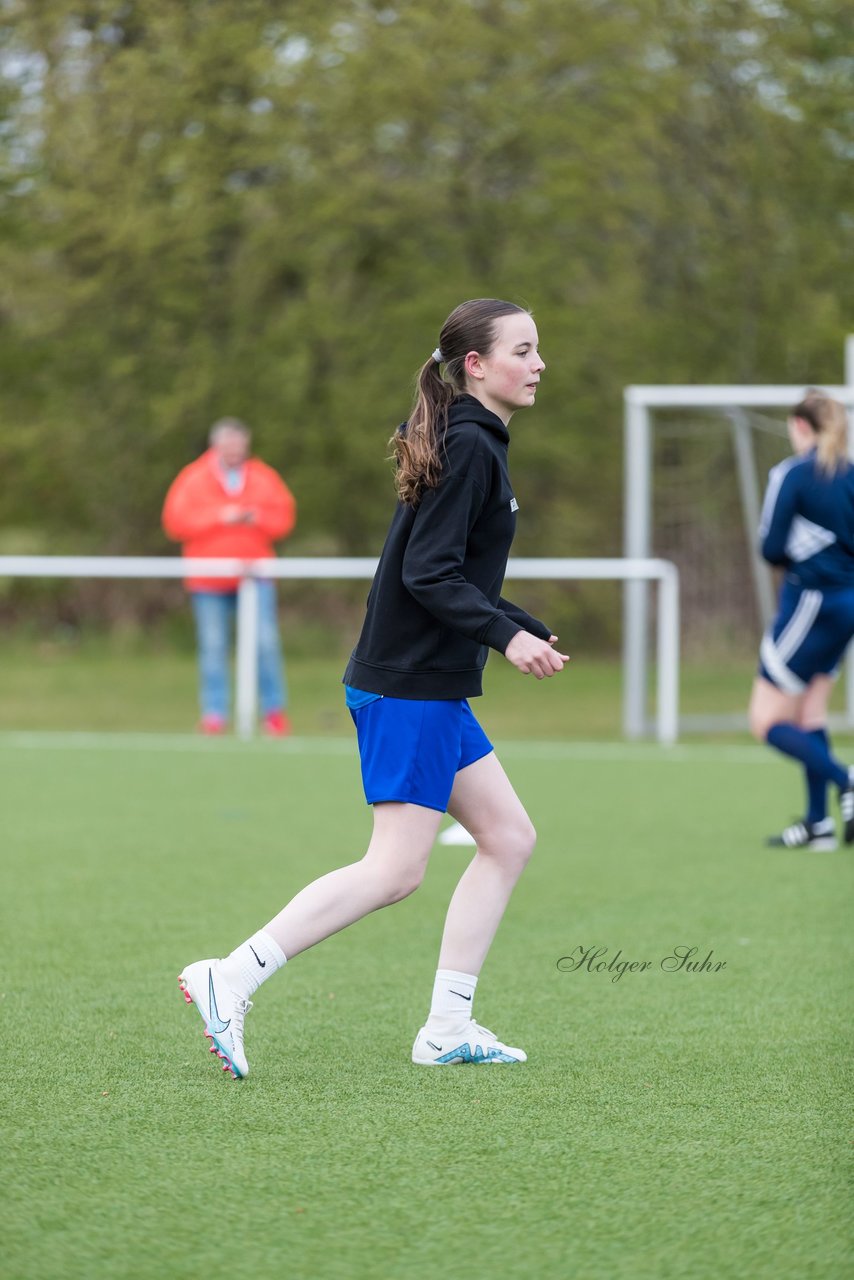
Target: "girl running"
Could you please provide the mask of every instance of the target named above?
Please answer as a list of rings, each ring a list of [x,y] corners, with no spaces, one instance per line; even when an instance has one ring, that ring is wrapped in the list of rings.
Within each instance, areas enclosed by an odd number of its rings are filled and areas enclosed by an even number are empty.
[[[785,568],[776,618],[761,642],[759,673],[754,683],[749,713],[753,735],[801,763],[806,776],[807,802],[806,816],[767,841],[770,845],[822,851],[837,849],[835,824],[827,809],[828,783],[838,788],[845,844],[854,843],[854,773],[832,755],[827,726],[828,701],[840,661],[854,633],[854,468],[848,458],[846,412],[842,405],[819,391],[810,391],[789,416],[788,429],[794,455],[771,470],[764,502],[760,530],[762,555],[772,564]]]
[[[536,844],[533,826],[467,701],[482,692],[482,672],[490,647],[498,651],[522,673],[541,679],[560,672],[569,656],[557,651],[549,628],[500,595],[518,509],[508,473],[509,422],[516,411],[533,405],[543,366],[532,315],[515,304],[481,298],[457,306],[441,330],[439,346],[419,372],[413,414],[394,436],[398,501],[370,593],[362,632],[345,673],[346,698],[356,727],[366,799],[373,808],[373,832],[365,857],[319,878],[296,895],[272,920],[225,958],[190,963],[178,978],[187,1001],[199,1009],[211,1047],[237,1079],[249,1074],[243,1043],[244,1019],[256,989],[288,961],[371,912],[403,899],[420,885],[444,812],[450,813],[475,837],[477,848],[454,893],[447,913],[429,1013],[415,1040],[411,1060],[422,1065],[525,1062],[527,1054],[502,1042],[472,1018],[477,978],[513,889]]]

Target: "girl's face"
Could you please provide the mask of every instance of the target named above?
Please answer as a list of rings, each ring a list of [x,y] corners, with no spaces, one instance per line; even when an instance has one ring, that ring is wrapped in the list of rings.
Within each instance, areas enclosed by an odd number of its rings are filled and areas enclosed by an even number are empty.
[[[816,434],[810,423],[801,418],[790,416],[787,421],[787,426],[789,438],[793,451],[798,455],[804,454],[814,447],[816,442]]]
[[[545,367],[538,351],[538,334],[533,320],[528,314],[520,312],[500,317],[495,321],[495,343],[488,357],[471,351],[465,358],[466,389],[507,424],[515,410],[533,405],[540,376]]]

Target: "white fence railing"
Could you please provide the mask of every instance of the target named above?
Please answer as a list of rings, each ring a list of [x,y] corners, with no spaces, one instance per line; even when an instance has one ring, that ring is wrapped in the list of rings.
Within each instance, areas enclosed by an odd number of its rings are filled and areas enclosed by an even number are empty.
[[[255,732],[257,697],[257,579],[372,579],[377,565],[377,558],[292,558],[245,561],[233,559],[183,559],[175,557],[0,556],[0,578],[59,578],[162,579],[201,576],[208,578],[239,578],[237,613],[235,719],[238,736],[249,739]],[[677,567],[667,560],[644,558],[580,559],[562,558],[518,558],[508,561],[507,579],[658,581],[656,739],[667,745],[676,741],[678,730],[679,653],[679,581]]]

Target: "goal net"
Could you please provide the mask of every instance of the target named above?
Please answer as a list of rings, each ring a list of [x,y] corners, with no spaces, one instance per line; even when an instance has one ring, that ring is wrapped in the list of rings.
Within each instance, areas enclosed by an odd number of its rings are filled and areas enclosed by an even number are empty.
[[[652,554],[674,561],[679,569],[682,588],[682,653],[687,662],[736,662],[755,650],[758,629],[767,623],[773,588],[770,566],[759,563],[755,550],[758,513],[769,469],[790,454],[784,416],[735,408],[728,410],[659,410],[652,418]]]
[[[787,411],[804,395],[804,387],[631,387],[626,390],[626,450],[625,555],[651,555],[675,562],[680,575],[682,657],[686,674],[681,699],[680,730],[684,732],[744,727],[749,685],[762,632],[773,615],[778,585],[773,571],[758,555],[757,534],[761,505],[769,469],[791,453],[786,430]],[[630,737],[649,732],[648,692],[649,614],[646,584],[634,583],[626,585],[624,641],[624,729]],[[854,388],[834,387],[827,392],[854,407]]]

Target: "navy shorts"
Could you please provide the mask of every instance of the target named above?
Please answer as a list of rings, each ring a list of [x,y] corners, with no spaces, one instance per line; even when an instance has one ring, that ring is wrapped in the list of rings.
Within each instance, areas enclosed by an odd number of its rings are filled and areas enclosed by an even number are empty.
[[[834,674],[854,633],[854,588],[840,588],[825,592],[803,588],[785,580],[782,588],[777,616],[761,642],[759,673],[784,692],[797,695],[803,693],[812,678],[821,674]]]
[[[490,753],[493,748],[466,700],[410,700],[383,696],[351,711],[357,733],[364,790],[368,804],[405,801],[445,813],[457,772]]]

